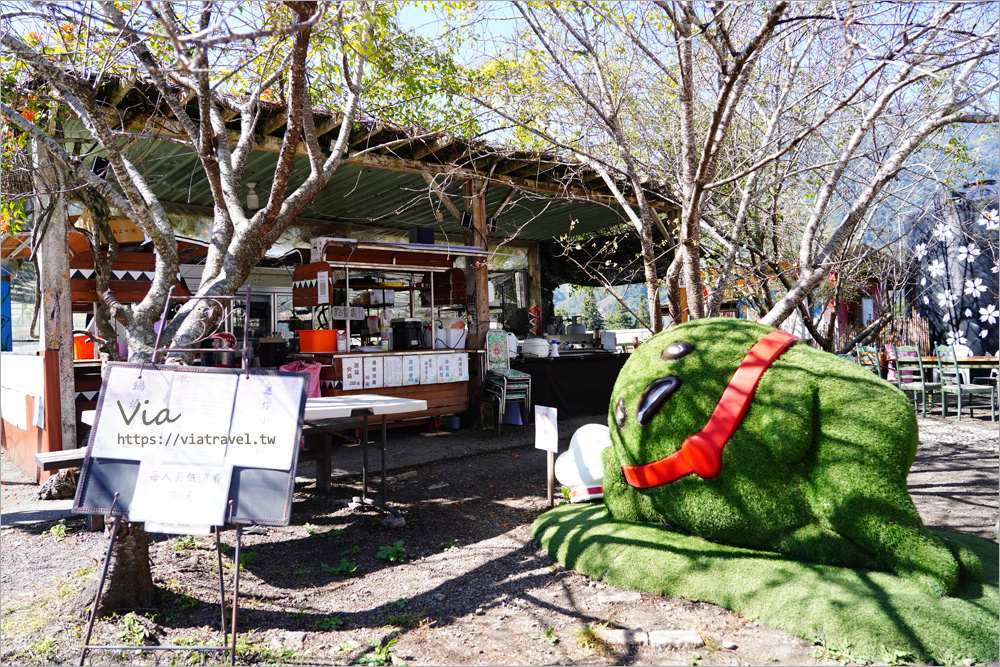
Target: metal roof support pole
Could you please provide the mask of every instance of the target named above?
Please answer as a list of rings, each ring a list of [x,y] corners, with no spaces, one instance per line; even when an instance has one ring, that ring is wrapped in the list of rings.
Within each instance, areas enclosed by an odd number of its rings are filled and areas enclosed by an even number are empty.
[[[32,147],[36,196],[34,223],[44,225],[37,251],[40,288],[39,318],[40,326],[40,350],[58,350],[60,411],[61,425],[45,424],[51,439],[57,432],[61,432],[61,450],[74,449],[76,445],[75,380],[73,363],[74,355],[72,308],[69,275],[68,229],[69,225],[68,208],[65,193],[65,176],[55,160],[49,158],[48,150],[34,141]]]

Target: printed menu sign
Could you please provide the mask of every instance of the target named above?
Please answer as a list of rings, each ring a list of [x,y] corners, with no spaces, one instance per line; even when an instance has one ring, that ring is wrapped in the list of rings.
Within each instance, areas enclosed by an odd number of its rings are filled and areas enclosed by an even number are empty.
[[[302,382],[301,378],[264,375],[240,375],[225,461],[231,465],[284,470],[288,470],[291,466],[298,415]]]
[[[92,456],[112,459],[141,460],[147,447],[152,451],[163,442],[164,427],[173,426],[179,419],[176,413],[171,414],[169,401],[173,379],[177,374],[164,368],[121,366],[110,366],[93,438]]]
[[[129,520],[135,522],[148,522],[186,526],[224,525],[232,469],[227,466],[172,464],[145,459],[140,464],[136,488],[129,510]]]

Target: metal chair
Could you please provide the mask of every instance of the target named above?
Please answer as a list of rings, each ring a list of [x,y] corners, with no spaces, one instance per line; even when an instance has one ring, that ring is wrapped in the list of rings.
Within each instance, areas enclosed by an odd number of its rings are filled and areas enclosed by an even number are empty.
[[[953,346],[936,346],[937,358],[941,381],[942,403],[942,418],[947,416],[948,393],[957,395],[958,415],[958,421],[960,421],[963,404],[962,395],[970,394],[970,400],[968,404],[971,418],[973,415],[973,403],[971,399],[971,395],[982,394],[989,394],[991,421],[996,421],[996,411],[995,407],[996,389],[995,385],[979,385],[963,383],[963,378]]]
[[[879,361],[879,357],[876,346],[868,346],[856,345],[855,350],[858,364],[867,370],[873,372],[876,376],[881,377],[882,375]]]
[[[483,396],[491,396],[498,404],[497,428],[499,433],[508,402],[521,403],[522,415],[522,426],[526,431],[531,403],[531,375],[510,368],[507,341],[507,332],[502,330],[489,330],[486,337],[486,355],[487,371],[483,386]]]
[[[927,396],[935,391],[941,392],[941,383],[929,382],[923,366],[921,356],[918,348],[913,346],[895,346],[894,363],[897,387],[905,393],[913,392],[912,399],[916,405],[917,394],[921,394],[922,404],[922,416],[926,417],[927,411]],[[918,365],[901,365],[899,362],[901,358],[916,359]]]

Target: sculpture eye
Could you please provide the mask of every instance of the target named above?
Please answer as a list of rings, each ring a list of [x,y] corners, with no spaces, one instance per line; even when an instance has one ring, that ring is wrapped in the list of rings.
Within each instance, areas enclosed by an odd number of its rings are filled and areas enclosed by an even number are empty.
[[[661,354],[662,359],[668,361],[678,359],[688,354],[693,350],[693,346],[686,342],[678,342],[668,345]]]
[[[616,405],[615,412],[615,418],[616,422],[619,427],[624,427],[627,417],[626,407],[623,399],[619,399]]]
[[[652,381],[646,388],[640,397],[636,414],[636,418],[640,425],[644,425],[650,422],[666,401],[680,387],[681,382],[677,377],[669,376]]]

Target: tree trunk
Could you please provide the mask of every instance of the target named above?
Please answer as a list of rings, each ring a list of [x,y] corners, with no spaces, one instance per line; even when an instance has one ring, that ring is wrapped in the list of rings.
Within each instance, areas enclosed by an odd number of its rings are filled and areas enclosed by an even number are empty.
[[[97,612],[100,618],[116,611],[148,608],[154,604],[156,597],[156,588],[152,579],[149,563],[149,541],[148,534],[141,523],[130,523],[123,521],[120,525],[118,537],[111,558],[106,583],[99,602]],[[98,578],[94,577],[76,599],[75,603],[85,614],[89,612],[96,593]]]

